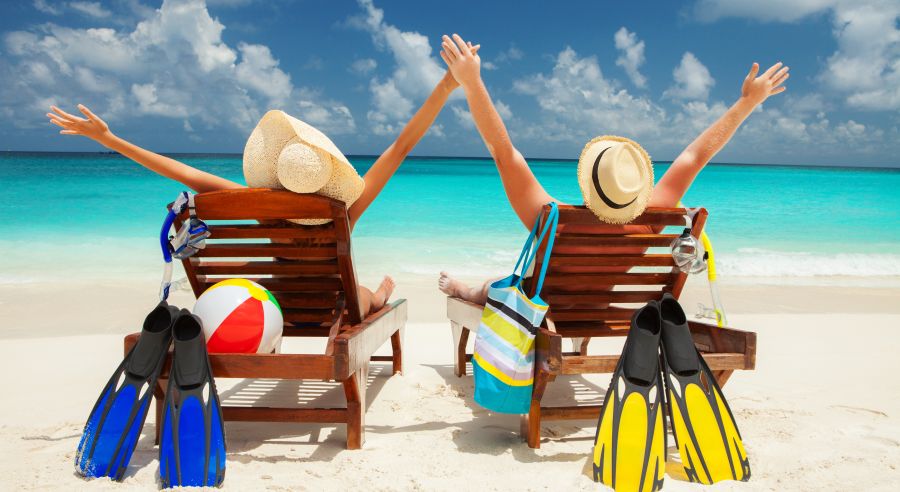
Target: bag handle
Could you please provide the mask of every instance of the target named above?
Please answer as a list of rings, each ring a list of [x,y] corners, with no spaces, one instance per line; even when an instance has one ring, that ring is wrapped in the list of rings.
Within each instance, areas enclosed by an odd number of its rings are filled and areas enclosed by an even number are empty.
[[[539,214],[536,219],[533,227],[527,239],[513,270],[513,274],[517,274],[520,265],[526,257],[530,255],[531,250],[534,240],[537,235],[540,225],[541,214]],[[528,264],[524,264],[522,269],[522,273],[517,276],[521,279],[524,275],[528,267]]]
[[[526,243],[526,247],[523,253],[528,250],[528,258],[522,266],[521,273],[518,277],[516,285],[521,285],[527,271],[535,259],[537,252],[545,237],[552,230],[548,242],[541,271],[539,277],[535,296],[539,295],[546,274],[547,264],[553,244],[558,222],[558,208],[555,202],[549,202],[550,210],[547,215],[547,219],[542,230],[536,241],[533,241],[535,237],[540,224],[541,215],[539,215],[531,235]]]

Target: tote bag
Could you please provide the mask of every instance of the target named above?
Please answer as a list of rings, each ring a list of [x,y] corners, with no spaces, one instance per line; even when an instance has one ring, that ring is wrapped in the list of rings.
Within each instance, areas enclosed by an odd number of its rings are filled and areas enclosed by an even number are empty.
[[[548,310],[548,305],[539,297],[553,245],[558,221],[558,210],[555,203],[551,203],[542,231],[539,216],[522,250],[512,275],[491,284],[476,336],[473,359],[475,390],[474,399],[479,405],[494,412],[519,414],[528,413],[532,394],[534,371],[534,342],[536,333]],[[538,278],[534,298],[529,298],[521,289],[523,278],[533,262],[539,247],[547,236],[547,245]]]

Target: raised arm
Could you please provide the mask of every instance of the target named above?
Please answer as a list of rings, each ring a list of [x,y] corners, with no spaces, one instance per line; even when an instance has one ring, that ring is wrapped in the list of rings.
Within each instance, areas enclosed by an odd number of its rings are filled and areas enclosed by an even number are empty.
[[[536,178],[521,153],[513,146],[505,126],[493,103],[480,75],[480,58],[459,35],[454,34],[452,39],[447,36],[443,37],[441,56],[455,77],[463,87],[473,120],[489,152],[495,161],[508,199],[514,210],[526,228],[531,228],[535,219],[541,212],[543,205],[555,199],[548,194]]]
[[[459,85],[449,70],[440,81],[423,104],[402,130],[396,139],[381,155],[373,164],[364,177],[365,185],[363,193],[348,210],[348,218],[352,229],[360,217],[378,195],[406,157],[417,144],[431,126],[451,94]],[[481,46],[469,46],[477,52]]]
[[[53,113],[47,113],[51,123],[61,127],[60,135],[83,135],[116,152],[161,175],[177,181],[199,193],[218,190],[244,187],[237,183],[192,167],[178,161],[139,147],[113,134],[106,123],[82,104],[77,107],[86,118],[82,118],[68,113],[55,106],[51,106]]]
[[[667,171],[660,179],[654,189],[649,205],[661,207],[674,207],[682,198],[696,177],[709,161],[724,147],[744,121],[756,107],[772,95],[780,93],[787,89],[781,84],[789,78],[788,67],[779,62],[758,77],[759,64],[754,63],[743,83],[741,97],[715,122],[695,139],[675,160]]]

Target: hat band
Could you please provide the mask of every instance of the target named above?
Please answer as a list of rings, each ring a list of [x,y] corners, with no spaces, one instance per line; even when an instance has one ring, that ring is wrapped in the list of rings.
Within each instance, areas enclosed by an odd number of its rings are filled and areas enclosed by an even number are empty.
[[[606,205],[614,209],[622,209],[630,205],[635,202],[638,196],[627,203],[623,204],[616,203],[605,194],[600,184],[598,176],[598,170],[601,159],[605,152],[612,147],[607,147],[598,155],[593,166],[592,175],[592,179],[595,190]]]

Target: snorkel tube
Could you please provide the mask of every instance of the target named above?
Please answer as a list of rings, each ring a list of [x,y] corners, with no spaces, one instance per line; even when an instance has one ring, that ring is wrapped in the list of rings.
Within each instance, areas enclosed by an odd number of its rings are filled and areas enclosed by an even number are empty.
[[[702,260],[705,264],[707,275],[713,306],[712,311],[715,317],[717,326],[722,327],[727,324],[727,318],[725,313],[725,309],[720,297],[717,285],[717,276],[714,251],[711,240],[705,231],[701,231],[700,239],[704,252]],[[685,208],[688,212],[686,218],[689,226],[693,218],[694,213],[689,209]],[[701,303],[701,313],[708,311]],[[683,203],[679,202],[678,207],[684,207]]]
[[[168,212],[160,232],[160,244],[162,251],[164,262],[164,270],[159,293],[160,301],[165,301],[168,297],[171,284],[173,269],[172,257],[169,246],[169,233],[178,215],[174,210],[174,205]]]

